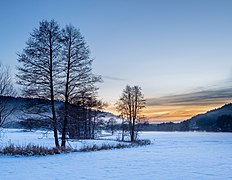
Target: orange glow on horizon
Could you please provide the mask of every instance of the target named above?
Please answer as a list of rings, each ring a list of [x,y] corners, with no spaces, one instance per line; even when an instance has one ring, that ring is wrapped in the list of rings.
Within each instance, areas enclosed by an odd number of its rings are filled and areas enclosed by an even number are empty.
[[[201,105],[196,106],[192,105],[186,106],[147,106],[142,112],[143,115],[151,122],[158,122],[177,121],[181,121],[186,120],[198,114],[206,113],[206,112],[220,107],[224,105],[226,103],[214,103],[216,104]],[[118,115],[118,113],[115,108],[116,107],[109,107],[105,110],[117,115]]]
[[[172,106],[162,106],[156,107],[158,106],[152,106],[148,107],[143,111],[146,117],[149,118],[149,121],[154,121],[152,122],[159,121],[181,121],[186,120],[198,114],[201,114],[213,109],[217,108],[222,106],[224,104],[209,104],[211,105],[197,106],[176,106],[178,107]]]

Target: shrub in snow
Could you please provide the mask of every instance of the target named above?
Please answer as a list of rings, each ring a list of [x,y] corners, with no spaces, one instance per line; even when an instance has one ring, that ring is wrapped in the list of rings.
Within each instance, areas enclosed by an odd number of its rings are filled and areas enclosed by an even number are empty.
[[[99,146],[95,145],[97,144],[85,146],[79,149],[78,152],[82,152],[93,151],[108,150],[113,149],[117,149],[126,148],[131,146],[131,144],[127,143],[129,144],[125,144],[119,143],[120,144],[113,145],[107,144],[103,144]]]
[[[137,140],[132,143],[138,146],[150,145],[151,143],[152,142],[148,139],[145,139],[141,140]]]
[[[97,144],[91,145],[86,146],[86,145],[78,150],[76,151],[80,152],[97,151],[103,150],[116,149],[128,148],[130,147],[143,146],[151,144],[151,141],[146,139],[144,140],[137,140],[132,143],[120,143],[113,145],[107,144],[103,144],[99,146],[95,145]]]
[[[17,155],[34,156],[38,155],[39,156],[52,155],[56,154],[60,154],[62,152],[71,152],[71,149],[69,148],[59,148],[61,149],[55,148],[50,148],[37,145],[32,145],[30,144],[26,146],[17,146],[13,144],[10,145],[5,147],[0,150],[0,154]]]
[[[41,156],[58,154],[62,153],[77,152],[81,152],[98,151],[103,150],[118,149],[134,147],[147,145],[151,144],[150,140],[137,140],[132,143],[131,142],[125,143],[119,142],[116,144],[107,144],[95,145],[97,144],[89,145],[84,145],[82,148],[78,149],[72,149],[68,147],[64,148],[65,147],[57,148],[50,148],[42,146],[29,144],[25,146],[17,146],[13,144],[11,144],[8,146],[1,148],[0,149],[0,154],[7,155],[14,155],[33,156]]]

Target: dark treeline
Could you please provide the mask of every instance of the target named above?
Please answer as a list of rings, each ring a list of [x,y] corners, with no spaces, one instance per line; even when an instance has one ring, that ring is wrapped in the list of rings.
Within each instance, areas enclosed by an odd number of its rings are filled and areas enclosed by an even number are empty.
[[[50,107],[51,101],[37,98],[28,98],[5,96],[0,96],[0,101],[8,101],[7,108],[15,109],[10,115],[10,121],[6,121],[2,127],[19,128],[23,128],[29,130],[29,131],[34,130],[52,130],[51,113]],[[77,105],[73,105],[69,104],[69,112],[67,128],[67,134],[69,138],[82,139],[91,139],[96,138],[99,133],[100,133],[102,129],[107,129],[106,124],[103,120],[107,113],[101,111],[96,109],[84,109]],[[63,114],[64,102],[60,101],[55,101],[55,108],[57,111],[57,123],[58,131],[62,133],[63,121]]]
[[[232,132],[232,115],[222,115],[217,118],[216,121],[212,121],[205,119],[206,120],[202,120],[196,123],[191,122],[190,120],[177,123],[170,122],[157,124],[152,124],[146,123],[140,124],[140,130],[143,131],[199,131],[218,132]]]

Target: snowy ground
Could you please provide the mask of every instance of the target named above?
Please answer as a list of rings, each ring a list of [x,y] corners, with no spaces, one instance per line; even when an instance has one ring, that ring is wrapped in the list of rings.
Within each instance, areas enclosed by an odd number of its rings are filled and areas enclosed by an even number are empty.
[[[54,142],[53,133],[52,131],[33,131],[31,132],[20,129],[1,129],[0,140],[0,147],[3,147],[8,146],[11,144],[13,144],[17,146],[25,146],[29,144],[36,145],[38,145],[46,147],[53,147],[55,146]],[[117,136],[110,136],[110,133],[104,133],[101,138],[101,140],[68,140],[67,142],[67,146],[72,147],[70,148],[78,149],[82,147],[96,144],[97,145],[107,144],[112,145],[120,143],[114,140],[118,139],[117,138]],[[120,144],[124,144],[121,141]]]
[[[232,133],[210,133],[188,132],[149,132],[141,134],[141,138],[148,138],[152,140],[152,145],[142,147],[111,150],[93,152],[77,153],[73,153],[40,157],[22,157],[0,156],[0,180],[11,179],[94,179],[92,180],[117,179],[121,180],[134,179],[142,180],[151,179],[232,179],[232,152]],[[10,141],[16,141],[12,139]]]

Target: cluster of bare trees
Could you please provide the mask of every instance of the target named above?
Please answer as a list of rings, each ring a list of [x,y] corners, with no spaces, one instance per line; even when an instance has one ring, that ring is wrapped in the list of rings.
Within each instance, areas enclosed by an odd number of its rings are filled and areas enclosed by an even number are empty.
[[[9,103],[9,98],[3,96],[15,96],[16,94],[16,93],[13,87],[12,79],[10,73],[9,67],[5,66],[4,65],[0,63],[0,127],[2,127],[7,120],[8,118],[12,113],[15,109],[15,107]]]
[[[21,54],[18,54],[18,61],[20,65],[18,67],[17,82],[22,88],[23,96],[33,99],[23,108],[23,110],[27,120],[28,118],[27,113],[32,115],[28,120],[30,129],[34,122],[33,118],[42,115],[51,120],[51,125],[53,129],[55,142],[56,147],[60,147],[58,132],[61,132],[61,146],[65,148],[67,135],[72,138],[95,138],[97,127],[104,124],[99,118],[98,112],[106,105],[97,99],[97,90],[96,83],[101,81],[101,77],[97,76],[92,73],[92,63],[93,59],[90,58],[90,51],[83,37],[78,29],[71,25],[61,28],[55,20],[47,21],[45,20],[39,23],[39,28],[34,29],[29,38]],[[140,111],[145,107],[145,102],[140,86],[126,86],[120,98],[117,103],[117,109],[120,113],[123,120],[121,128],[123,136],[125,131],[129,131],[132,142],[136,139],[136,124],[139,120]],[[15,94],[11,78],[9,73],[9,69],[0,64],[0,96],[14,96]],[[8,106],[7,98],[0,98],[0,128],[13,111],[13,107]],[[115,126],[115,120],[111,119],[107,125],[113,134]],[[47,123],[41,118],[41,122],[36,122],[36,124]],[[62,106],[57,106],[57,102],[61,102]],[[39,102],[36,98],[40,99]]]
[[[124,140],[124,134],[126,130],[129,130],[130,136],[132,142],[136,140],[137,134],[136,124],[140,119],[141,118],[140,115],[142,109],[145,108],[145,100],[143,95],[141,91],[141,87],[137,86],[130,87],[132,86],[127,85],[125,89],[124,89],[120,98],[116,104],[117,107],[116,107],[120,114],[123,120],[122,125],[122,140]]]
[[[89,104],[86,104],[84,108],[81,104],[76,104],[76,103],[68,105],[68,114],[66,127],[66,131],[71,139],[95,139],[100,132],[100,129],[104,124],[101,111],[104,105],[105,104],[100,101],[94,101],[96,102],[89,101]],[[58,118],[59,130],[62,131],[64,121],[63,120],[65,115],[63,106],[61,106],[58,110]]]
[[[78,29],[71,25],[67,25],[66,27],[61,29],[57,22],[53,20],[49,21],[43,20],[45,21],[40,22],[39,28],[34,29],[30,36],[22,53],[18,55],[18,60],[20,64],[18,68],[18,84],[22,85],[23,94],[27,97],[45,99],[50,101],[50,109],[56,147],[59,147],[58,134],[58,114],[55,105],[55,100],[59,100],[64,102],[64,105],[62,109],[60,117],[62,117],[62,125],[61,129],[62,135],[61,147],[65,147],[67,128],[70,124],[69,119],[72,119],[73,113],[73,105],[80,107],[79,111],[84,111],[83,116],[86,116],[85,121],[83,126],[88,133],[93,131],[92,119],[93,109],[98,109],[102,107],[102,103],[97,100],[96,93],[98,89],[95,85],[96,83],[101,81],[101,77],[92,74],[92,60],[90,57],[90,51],[83,37]],[[92,122],[90,123],[86,120],[87,119]],[[92,134],[88,134],[88,136],[92,136]]]

